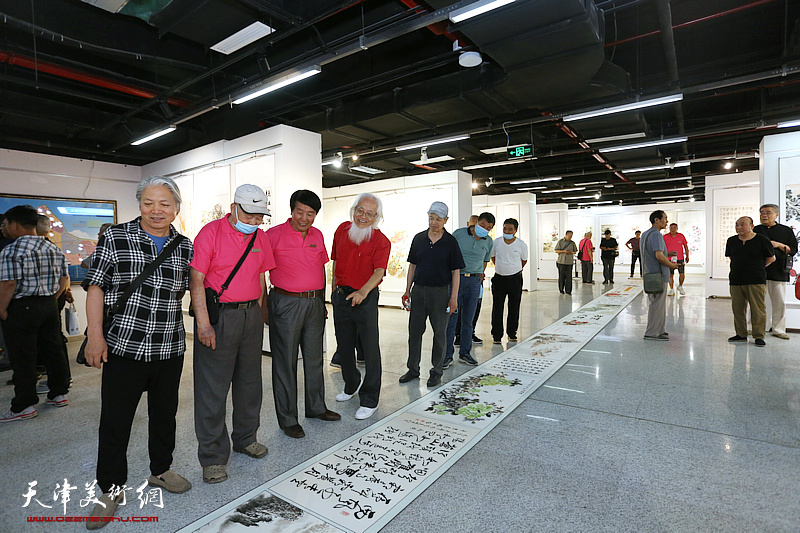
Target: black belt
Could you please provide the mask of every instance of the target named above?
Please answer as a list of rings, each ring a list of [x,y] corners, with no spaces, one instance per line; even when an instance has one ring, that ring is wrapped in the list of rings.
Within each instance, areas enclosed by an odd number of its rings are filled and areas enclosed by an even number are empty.
[[[481,275],[481,273],[462,273],[459,275],[463,276],[468,277],[476,277]]]
[[[323,296],[324,290],[322,289],[318,290],[314,290],[299,292],[293,292],[282,289],[278,287],[273,287],[273,289],[279,293],[289,296],[297,297],[302,298],[315,298]]]
[[[259,300],[250,300],[252,301],[240,302],[220,302],[220,309],[231,309],[242,310],[247,309],[257,304]]]

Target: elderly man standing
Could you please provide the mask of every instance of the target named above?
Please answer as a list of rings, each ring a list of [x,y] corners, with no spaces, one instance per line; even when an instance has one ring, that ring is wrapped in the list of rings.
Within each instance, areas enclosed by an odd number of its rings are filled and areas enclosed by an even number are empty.
[[[387,269],[391,246],[389,239],[376,227],[382,219],[382,204],[379,198],[370,193],[363,193],[357,197],[350,211],[350,220],[341,224],[335,232],[331,257],[333,261],[333,274],[331,300],[333,307],[334,323],[344,385],[344,391],[335,397],[338,402],[348,401],[358,393],[361,405],[354,416],[357,420],[369,419],[377,408],[380,394],[382,369],[378,329],[378,287]],[[365,363],[365,374],[363,382],[355,360],[356,344],[360,344]]]
[[[453,232],[453,236],[458,243],[465,265],[460,274],[457,313],[462,314],[464,318],[461,322],[459,353],[459,362],[474,366],[479,364],[471,354],[473,331],[473,324],[471,319],[474,315],[478,300],[480,296],[482,284],[485,278],[484,271],[491,257],[493,242],[489,235],[495,223],[495,218],[491,213],[485,212],[480,214],[476,225],[459,229]],[[453,362],[455,333],[458,315],[452,314],[448,323],[446,351],[443,368],[448,368]]]
[[[279,425],[286,435],[293,438],[303,438],[305,433],[298,420],[297,396],[297,372],[298,348],[302,349],[305,384],[305,417],[330,421],[340,420],[341,416],[326,408],[323,374],[323,341],[325,314],[324,292],[325,286],[325,265],[329,260],[322,232],[312,225],[321,208],[321,199],[311,190],[297,190],[290,197],[291,217],[284,223],[271,228],[267,231],[277,266],[269,273],[272,287],[269,296],[269,335],[272,354],[272,374],[274,402]]]
[[[176,415],[178,404],[178,391],[184,359],[185,333],[180,301],[189,284],[189,264],[194,253],[190,240],[177,233],[172,224],[180,210],[181,196],[175,181],[166,177],[148,177],[140,182],[136,194],[141,216],[131,221],[110,227],[99,239],[91,268],[87,275],[88,291],[87,297],[88,341],[85,351],[87,362],[95,368],[102,368],[101,411],[96,479],[102,494],[91,515],[110,518],[126,496],[118,490],[127,482],[128,471],[126,454],[135,412],[143,393],[147,391],[150,470],[149,484],[176,493],[188,491],[192,484],[170,469],[176,440]],[[130,293],[132,282],[160,257],[163,261]],[[87,522],[88,529],[96,529],[109,522]],[[116,314],[108,315],[107,309],[117,309]]]
[[[264,273],[275,267],[271,244],[265,232],[257,228],[268,214],[266,193],[256,185],[245,184],[237,188],[229,215],[203,226],[194,241],[195,254],[191,263],[190,288],[195,319],[194,363],[195,428],[198,441],[198,458],[203,471],[203,480],[209,484],[227,480],[226,466],[230,455],[232,437],[234,451],[255,458],[267,456],[268,448],[257,441],[262,401],[262,349],[264,325],[268,320]],[[226,422],[226,402],[229,388],[232,394],[233,414],[233,431],[229,438]],[[216,293],[219,303],[212,300],[214,323],[210,322],[206,294],[210,288]]]
[[[517,341],[517,331],[519,323],[519,313],[523,288],[523,276],[522,271],[528,261],[529,253],[527,244],[516,236],[519,224],[515,218],[507,218],[503,224],[503,235],[494,240],[491,255],[491,259],[495,267],[495,274],[491,282],[493,299],[492,320],[492,326],[491,331],[494,344],[501,344],[503,333],[503,311],[506,295],[508,299],[507,333],[509,341]]]
[[[457,241],[444,227],[448,219],[448,206],[438,201],[432,203],[428,211],[429,229],[414,236],[408,255],[407,287],[402,299],[404,307],[409,310],[408,371],[398,379],[401,384],[419,378],[422,337],[426,328],[426,320],[430,320],[433,331],[433,342],[431,356],[432,367],[426,386],[435,387],[441,383],[447,338],[448,318],[458,309],[459,282],[459,272],[464,266],[464,261]],[[452,337],[448,345],[452,351]]]
[[[736,335],[728,339],[729,342],[747,342],[747,322],[746,315],[748,304],[750,309],[752,332],[756,346],[762,347],[767,346],[764,339],[766,327],[766,289],[767,277],[766,268],[775,261],[774,248],[768,238],[753,231],[753,219],[745,215],[737,220],[735,226],[737,235],[731,237],[727,240],[725,254],[731,260],[729,278],[735,329]]]
[[[574,254],[578,252],[577,244],[572,240],[573,232],[568,230],[565,234],[565,237],[559,240],[555,246],[554,250],[557,255],[558,281],[558,287],[561,294],[571,295],[572,287],[572,269],[574,262]]]
[[[68,405],[69,371],[62,341],[57,297],[66,290],[69,280],[66,258],[55,245],[36,234],[38,215],[33,207],[26,205],[10,208],[5,215],[6,231],[15,240],[0,252],[0,322],[8,349],[13,373],[14,395],[10,410],[0,415],[0,422],[19,421],[37,416],[36,368],[37,357],[41,357],[46,367],[50,389],[45,404],[60,407]]]
[[[791,227],[776,222],[780,208],[775,204],[766,204],[760,207],[760,224],[754,228],[755,232],[765,236],[770,240],[775,252],[776,260],[766,268],[767,277],[766,286],[772,310],[771,322],[772,326],[772,335],[781,339],[789,340],[785,325],[785,299],[786,285],[790,278],[791,262],[787,263],[787,256],[792,257],[798,252],[798,241]]]
[[[592,242],[592,232],[590,230],[584,234],[584,238],[580,242],[578,248],[579,248],[578,257],[581,262],[582,280],[583,284],[593,284],[593,260],[594,246]]]
[[[668,221],[667,214],[660,209],[650,214],[651,228],[643,233],[640,244],[643,273],[649,273],[660,272],[662,276],[662,292],[655,294],[648,294],[648,319],[644,340],[669,341],[669,334],[665,331],[666,315],[666,289],[671,271],[677,268],[677,264],[670,262],[666,255],[667,250],[661,231],[667,227]]]

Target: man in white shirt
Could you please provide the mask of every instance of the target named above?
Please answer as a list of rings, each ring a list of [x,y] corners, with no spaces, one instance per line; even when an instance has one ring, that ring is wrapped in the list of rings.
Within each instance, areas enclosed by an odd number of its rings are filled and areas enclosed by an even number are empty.
[[[520,239],[516,237],[519,224],[515,218],[509,218],[503,222],[503,236],[494,240],[491,255],[491,260],[495,267],[495,275],[492,279],[493,306],[492,313],[492,327],[491,331],[494,344],[500,344],[503,334],[503,309],[506,297],[508,295],[508,314],[506,328],[509,341],[517,341],[517,332],[523,283],[522,270],[528,261],[528,246]]]

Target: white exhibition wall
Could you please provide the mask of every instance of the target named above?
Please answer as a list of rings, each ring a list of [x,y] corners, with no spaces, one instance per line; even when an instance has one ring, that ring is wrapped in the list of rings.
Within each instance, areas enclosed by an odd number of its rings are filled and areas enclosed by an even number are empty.
[[[760,147],[760,173],[761,189],[760,204],[773,203],[779,206],[780,210],[778,221],[792,228],[796,236],[800,235],[800,132],[764,136]],[[787,328],[800,330],[800,303],[794,294],[794,285],[798,280],[798,271],[800,271],[800,253],[795,259],[789,282],[786,286],[786,312]]]
[[[553,250],[555,245],[569,229],[573,232],[573,240],[578,244],[588,230],[593,233],[592,240],[595,248],[594,265],[603,265],[600,257],[599,242],[605,229],[611,229],[611,236],[618,241],[620,254],[615,263],[615,273],[623,274],[630,271],[631,253],[625,245],[633,237],[636,230],[644,231],[650,228],[649,216],[653,211],[660,209],[666,211],[669,221],[678,223],[678,231],[687,237],[690,253],[690,260],[686,267],[686,273],[704,273],[706,264],[705,219],[705,202],[670,202],[661,204],[650,204],[630,206],[600,206],[581,209],[568,209],[566,204],[539,205],[537,209],[538,221],[538,234],[537,249],[540,253],[538,278],[543,279],[557,279],[556,255]]]
[[[367,183],[324,189],[321,227],[325,235],[326,244],[329,250],[332,244],[334,232],[339,225],[350,218],[349,210],[358,195],[368,191],[382,200],[384,220],[379,227],[393,244],[386,276],[381,285],[380,305],[398,306],[406,287],[407,259],[409,248],[414,235],[428,228],[427,210],[433,201],[441,201],[448,205],[450,212],[446,226],[447,231],[452,232],[463,224],[472,213],[471,198],[471,178],[469,174],[459,171],[448,171],[413,177],[386,179]],[[328,272],[329,282],[331,273],[329,263]]]

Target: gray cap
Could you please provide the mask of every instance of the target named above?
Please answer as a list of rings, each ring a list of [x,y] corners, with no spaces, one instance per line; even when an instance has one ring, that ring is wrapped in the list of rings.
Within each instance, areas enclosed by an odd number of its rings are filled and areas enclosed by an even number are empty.
[[[431,205],[428,211],[428,215],[432,213],[442,218],[448,218],[448,207],[445,203],[438,201],[434,201]]]
[[[265,192],[258,186],[250,184],[245,184],[238,187],[235,192],[234,203],[239,204],[244,211],[249,214],[255,214],[270,215],[267,204],[268,200]]]

